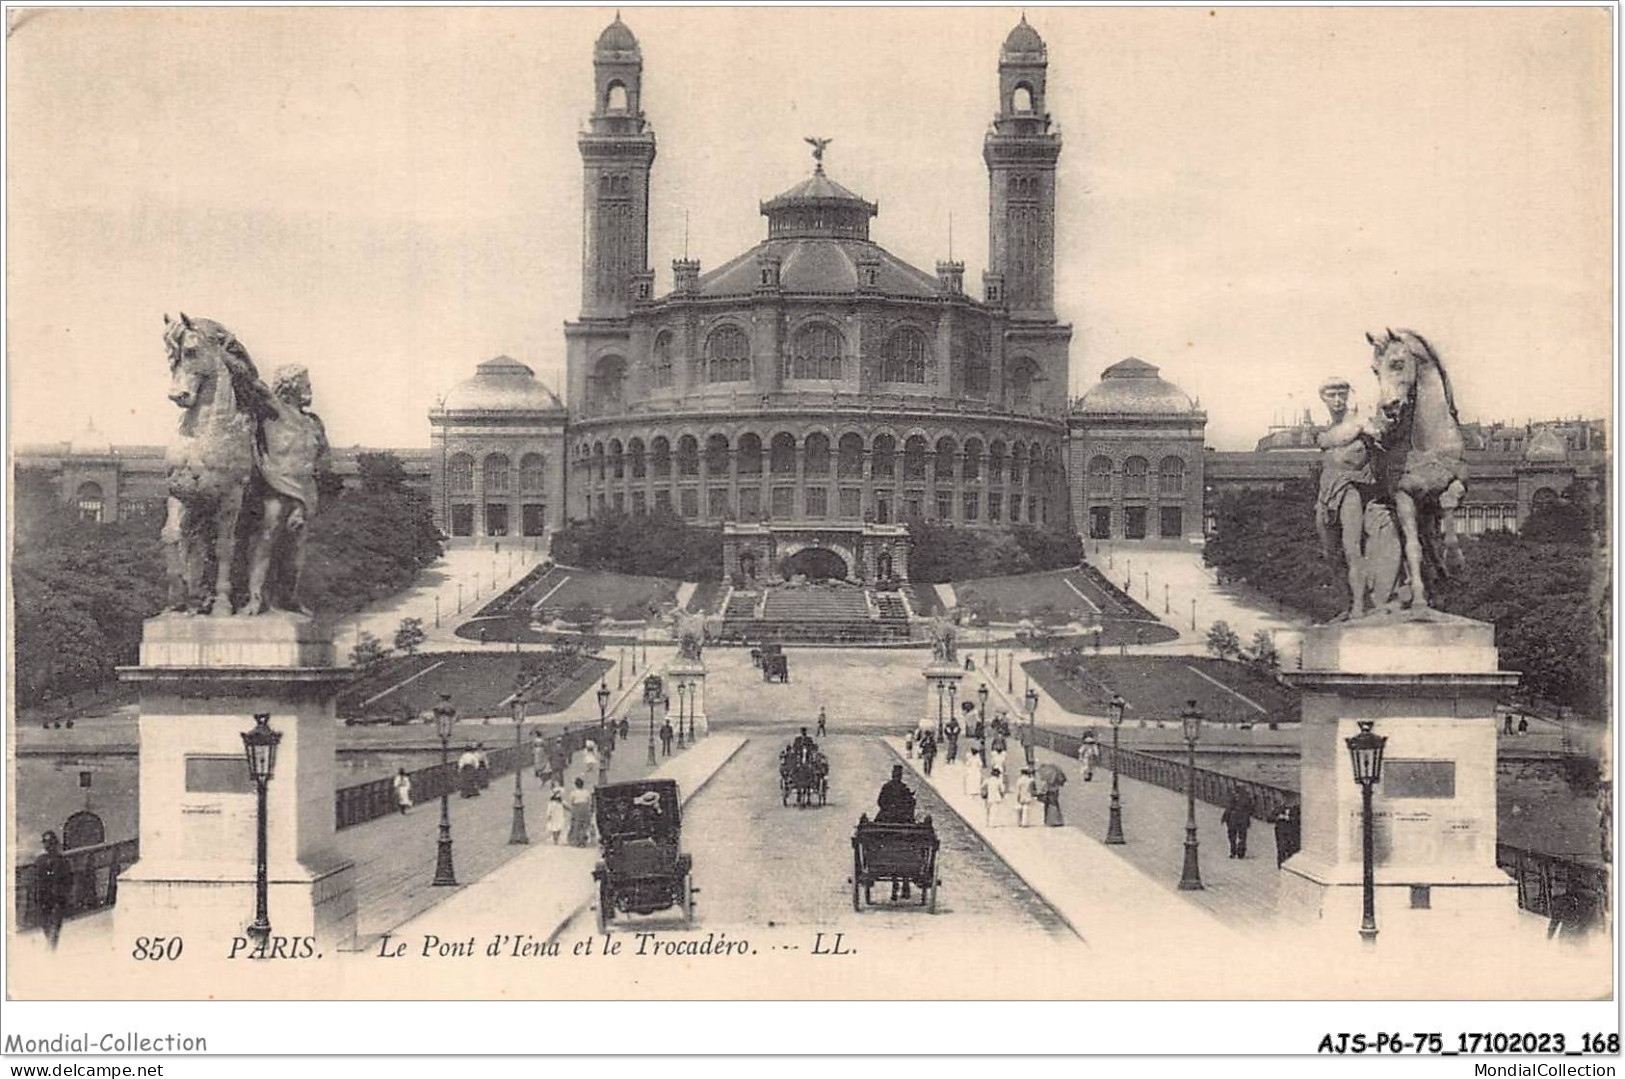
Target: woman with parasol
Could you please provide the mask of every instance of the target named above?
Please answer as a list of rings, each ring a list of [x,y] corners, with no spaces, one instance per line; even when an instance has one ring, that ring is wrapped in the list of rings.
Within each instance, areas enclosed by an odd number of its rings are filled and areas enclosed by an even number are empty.
[[[1067,778],[1063,769],[1053,764],[1045,763],[1038,765],[1036,772],[1036,793],[1043,806],[1043,822],[1045,826],[1058,827],[1065,825],[1060,800],[1060,789],[1066,782]]]

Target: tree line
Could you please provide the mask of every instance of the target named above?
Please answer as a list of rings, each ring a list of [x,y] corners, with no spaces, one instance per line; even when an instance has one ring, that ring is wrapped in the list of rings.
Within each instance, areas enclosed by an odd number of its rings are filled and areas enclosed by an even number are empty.
[[[1571,498],[1534,509],[1520,533],[1493,532],[1460,538],[1466,565],[1430,597],[1440,610],[1493,623],[1503,668],[1523,671],[1525,691],[1598,717],[1607,713],[1610,589],[1607,562],[1596,541],[1599,515],[1580,490]],[[1313,522],[1316,490],[1311,482],[1295,481],[1278,491],[1257,490],[1226,493],[1216,506],[1216,530],[1205,546],[1205,561],[1224,579],[1241,581],[1262,594],[1320,623],[1347,609],[1346,578],[1337,557],[1322,560]]]
[[[13,558],[14,676],[17,704],[27,706],[91,691],[112,682],[116,667],[137,663],[143,622],[162,611],[166,592],[164,557],[159,541],[162,513],[139,514],[106,524],[86,520],[60,499],[55,478],[43,470],[19,469],[15,476]],[[349,489],[333,474],[318,477],[322,502],[310,525],[302,596],[318,615],[343,615],[406,588],[442,552],[427,497],[408,487],[401,461],[390,453],[359,455],[360,483]],[[246,515],[241,527],[253,528],[253,517]]]

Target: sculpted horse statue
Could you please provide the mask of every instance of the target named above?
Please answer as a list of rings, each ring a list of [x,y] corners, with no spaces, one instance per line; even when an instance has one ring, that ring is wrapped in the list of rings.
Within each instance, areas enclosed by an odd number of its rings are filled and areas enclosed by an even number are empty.
[[[1386,330],[1382,337],[1366,334],[1374,350],[1373,369],[1380,386],[1378,412],[1382,426],[1379,487],[1391,499],[1398,524],[1413,612],[1429,608],[1423,567],[1444,578],[1462,563],[1453,514],[1464,496],[1467,471],[1463,451],[1464,444],[1448,375],[1429,343],[1413,330]]]
[[[232,614],[231,577],[237,541],[237,521],[255,464],[255,439],[267,392],[246,349],[228,329],[208,319],[192,319],[183,313],[177,323],[166,317],[165,342],[171,379],[168,396],[183,412],[165,456],[168,474],[167,518],[161,533],[168,574],[168,610],[190,613]]]

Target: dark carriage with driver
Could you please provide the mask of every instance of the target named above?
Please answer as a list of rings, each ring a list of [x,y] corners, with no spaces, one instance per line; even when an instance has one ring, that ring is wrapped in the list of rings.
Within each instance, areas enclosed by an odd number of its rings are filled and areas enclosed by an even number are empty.
[[[778,681],[785,684],[789,681],[788,657],[784,654],[782,644],[764,644],[760,647],[758,661],[764,682]]]
[[[692,856],[681,850],[681,798],[676,782],[662,779],[606,784],[594,791],[594,811],[600,836],[601,856],[592,874],[598,883],[597,924],[602,933],[619,913],[647,914],[677,906],[686,920],[693,921],[695,887],[692,881]]]
[[[910,898],[913,888],[919,888],[918,904],[935,913],[941,880],[937,878],[937,858],[940,842],[930,816],[911,823],[884,823],[873,821],[866,814],[861,816],[852,838],[853,855],[852,898],[854,910],[861,910],[863,902],[873,905],[872,887],[876,882],[891,882],[894,898]]]
[[[782,805],[789,806],[792,796],[798,808],[804,808],[816,803],[821,806],[827,804],[829,764],[826,755],[815,747],[802,749],[793,744],[780,752],[779,767]]]

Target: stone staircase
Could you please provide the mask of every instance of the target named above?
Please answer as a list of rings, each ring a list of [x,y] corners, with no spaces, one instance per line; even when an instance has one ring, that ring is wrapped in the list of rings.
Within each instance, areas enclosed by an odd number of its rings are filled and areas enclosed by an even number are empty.
[[[722,632],[723,638],[748,643],[787,641],[859,644],[908,640],[909,632],[908,614],[896,596],[879,597],[857,588],[789,587],[767,589],[758,606],[755,595],[735,593],[725,608]]]

